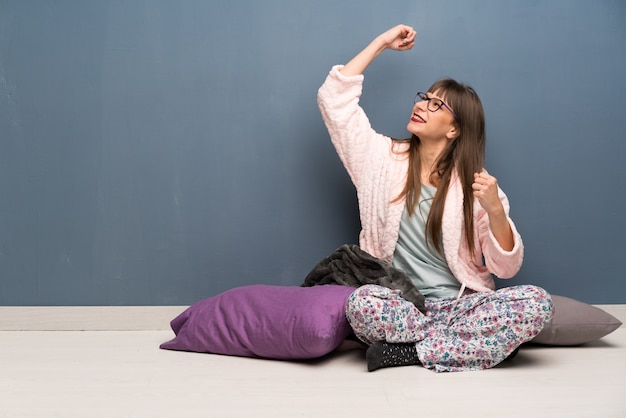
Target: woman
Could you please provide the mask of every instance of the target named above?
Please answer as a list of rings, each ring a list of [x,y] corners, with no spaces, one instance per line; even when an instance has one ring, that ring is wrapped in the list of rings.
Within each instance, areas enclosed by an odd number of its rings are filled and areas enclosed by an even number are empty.
[[[357,337],[369,345],[366,357],[370,371],[383,367],[419,364],[436,371],[456,371],[486,369],[494,366],[510,355],[522,344],[537,335],[552,315],[552,302],[545,290],[532,286],[509,287],[496,291],[493,276],[510,279],[521,268],[524,247],[521,238],[508,214],[509,204],[496,179],[484,170],[485,125],[482,104],[473,89],[450,79],[437,81],[426,93],[418,93],[406,128],[412,136],[406,140],[396,140],[375,132],[359,103],[365,70],[384,50],[409,51],[414,45],[416,33],[410,26],[399,25],[381,34],[345,65],[333,67],[318,93],[318,103],[333,143],[357,190],[361,222],[360,245],[364,250],[406,272],[427,299],[427,315],[422,314],[410,303],[402,299],[397,291],[371,285],[361,287],[351,295],[347,308],[347,315]]]

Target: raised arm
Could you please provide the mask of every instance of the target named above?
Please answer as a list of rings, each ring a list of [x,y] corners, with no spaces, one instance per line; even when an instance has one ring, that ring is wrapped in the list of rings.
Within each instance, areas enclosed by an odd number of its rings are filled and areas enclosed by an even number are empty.
[[[377,37],[366,47],[344,66],[340,71],[345,75],[350,76],[362,74],[369,65],[373,62],[375,58],[385,50],[390,49],[400,51],[404,51],[412,49],[414,45],[416,33],[412,27],[406,25],[400,24],[388,30]]]

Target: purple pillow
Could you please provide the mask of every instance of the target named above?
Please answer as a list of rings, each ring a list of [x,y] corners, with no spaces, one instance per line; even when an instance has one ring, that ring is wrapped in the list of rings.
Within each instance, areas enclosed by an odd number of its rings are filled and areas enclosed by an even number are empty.
[[[171,327],[177,337],[160,345],[162,349],[177,350],[274,359],[307,359],[320,357],[336,349],[352,331],[345,315],[345,308],[348,297],[354,291],[353,287],[336,285],[322,285],[310,287],[260,285],[252,285],[235,288],[216,296],[195,303],[171,321]]]

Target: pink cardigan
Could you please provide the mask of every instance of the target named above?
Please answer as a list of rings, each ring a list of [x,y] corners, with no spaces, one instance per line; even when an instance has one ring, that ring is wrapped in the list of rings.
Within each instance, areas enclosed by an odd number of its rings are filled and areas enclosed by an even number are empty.
[[[339,72],[342,66],[334,66],[318,92],[318,103],[322,116],[338,154],[357,190],[361,227],[359,239],[361,248],[386,262],[391,263],[397,242],[401,217],[405,204],[404,199],[391,203],[400,193],[404,186],[408,169],[408,160],[404,152],[409,144],[394,142],[390,138],[374,131],[364,111],[359,105],[364,75],[346,76]],[[462,188],[457,176],[453,175],[446,199],[442,223],[442,237],[444,254],[451,271],[463,286],[478,291],[491,291],[496,289],[492,274],[501,278],[512,278],[519,270],[523,260],[523,242],[513,223],[509,218],[515,242],[512,252],[502,249],[491,232],[486,211],[476,201],[474,205],[474,228],[475,256],[472,257],[464,237],[463,202]],[[504,193],[500,190],[500,197],[508,218],[509,204]]]

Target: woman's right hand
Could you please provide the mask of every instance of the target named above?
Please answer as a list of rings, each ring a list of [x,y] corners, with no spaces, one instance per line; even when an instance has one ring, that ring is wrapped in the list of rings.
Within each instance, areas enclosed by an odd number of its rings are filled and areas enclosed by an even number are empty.
[[[377,37],[365,48],[344,66],[340,71],[346,75],[353,75],[362,74],[375,58],[386,49],[390,49],[398,51],[403,51],[412,49],[415,43],[416,32],[412,27],[402,24],[400,24],[388,30]]]
[[[400,24],[388,30],[379,36],[385,45],[387,49],[402,51],[403,50],[409,50],[413,47],[415,43],[416,31],[412,27],[402,24]]]

